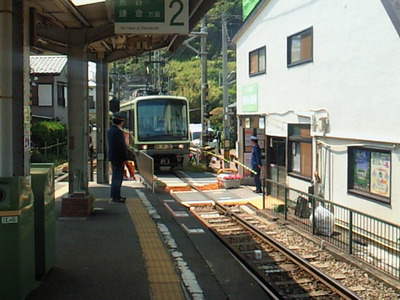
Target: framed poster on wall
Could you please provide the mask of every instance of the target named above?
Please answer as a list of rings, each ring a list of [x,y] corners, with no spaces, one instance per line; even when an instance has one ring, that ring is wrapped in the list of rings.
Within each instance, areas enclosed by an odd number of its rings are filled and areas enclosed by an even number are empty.
[[[253,129],[251,128],[248,128],[244,129],[244,153],[251,152],[252,148],[251,144],[251,140],[250,139],[253,134]]]
[[[251,153],[244,153],[244,165],[250,168],[251,168]],[[243,169],[243,177],[250,177],[250,171],[244,168]]]

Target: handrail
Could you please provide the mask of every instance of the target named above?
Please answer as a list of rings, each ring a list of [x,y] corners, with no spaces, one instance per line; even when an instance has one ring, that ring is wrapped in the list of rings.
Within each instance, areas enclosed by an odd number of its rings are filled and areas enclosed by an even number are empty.
[[[366,214],[357,210],[351,209],[347,207],[340,204],[334,203],[331,201],[323,198],[316,195],[310,194],[306,192],[293,188],[290,187],[285,184],[280,183],[270,179],[265,178],[265,181],[268,182],[272,183],[298,193],[300,193],[306,196],[325,203],[333,204],[337,207],[350,210],[354,213],[356,213],[381,222],[385,223],[385,224],[400,228],[397,224],[392,223],[375,217],[371,215]]]
[[[264,179],[263,208],[291,222],[304,229],[339,248],[377,268],[389,275],[399,279],[400,277],[400,226],[350,208],[345,206],[312,194],[290,187],[285,184],[277,182],[271,179]],[[318,216],[316,209],[320,205],[326,209],[322,209],[323,213]],[[321,234],[321,228],[330,228]],[[296,203],[296,208],[294,209],[293,203]],[[299,198],[303,198],[301,202]]]

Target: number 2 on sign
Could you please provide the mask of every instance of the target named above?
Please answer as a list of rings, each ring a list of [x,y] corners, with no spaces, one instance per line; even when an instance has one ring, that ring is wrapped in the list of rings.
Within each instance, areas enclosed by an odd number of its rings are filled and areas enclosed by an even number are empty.
[[[170,22],[170,26],[182,26],[185,24],[182,22],[177,22],[176,20],[182,12],[184,7],[182,0],[171,0],[169,7],[169,8],[173,8],[174,4],[176,4],[178,5],[177,10],[175,13],[172,17]]]

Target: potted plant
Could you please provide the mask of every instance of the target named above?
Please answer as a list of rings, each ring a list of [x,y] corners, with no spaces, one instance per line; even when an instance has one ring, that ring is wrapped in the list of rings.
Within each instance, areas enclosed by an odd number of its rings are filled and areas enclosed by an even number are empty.
[[[240,185],[240,181],[241,183],[242,176],[238,174],[236,174],[236,170],[234,170],[235,172],[228,173],[223,171],[225,169],[221,169],[221,170],[222,172],[217,176],[218,180],[218,183],[221,188],[227,188],[225,189],[232,188],[238,188]]]

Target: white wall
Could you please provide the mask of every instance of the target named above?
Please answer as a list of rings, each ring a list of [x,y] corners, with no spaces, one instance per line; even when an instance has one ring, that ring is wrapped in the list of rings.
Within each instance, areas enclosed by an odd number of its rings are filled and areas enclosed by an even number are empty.
[[[291,110],[311,110],[326,109],[329,113],[331,129],[330,136],[343,137],[351,137],[392,142],[400,142],[400,119],[398,115],[400,111],[400,39],[380,0],[323,0],[275,0],[270,2],[256,20],[237,41],[238,75],[238,114],[243,113],[241,105],[241,87],[258,82],[259,112],[285,112]],[[312,26],[314,34],[314,62],[287,69],[287,37]],[[267,74],[250,78],[248,74],[248,58],[249,52],[265,45],[267,50]]]
[[[266,133],[278,136],[285,136],[286,123],[297,121],[301,124],[304,120],[299,111],[307,112],[320,111],[326,112],[329,118],[329,132],[321,139],[334,148],[342,146],[343,150],[331,150],[326,187],[326,198],[348,207],[371,214],[379,218],[399,224],[398,211],[400,211],[400,188],[396,186],[400,179],[400,125],[400,39],[380,0],[271,0],[259,14],[257,18],[236,38],[237,52],[237,76],[238,114],[250,114],[242,109],[242,87],[258,83],[258,111],[253,114],[267,114]],[[392,150],[391,183],[391,206],[348,194],[347,189],[347,146],[356,144],[374,146]],[[313,62],[287,68],[287,37],[313,26]],[[266,45],[267,64],[266,74],[250,77],[248,62],[250,52]],[[288,185],[305,190],[310,183],[288,176]]]

